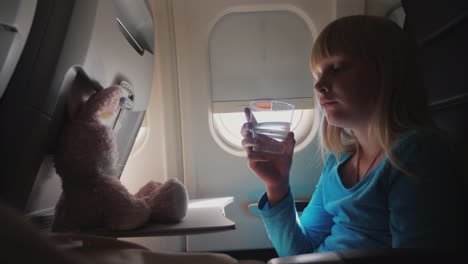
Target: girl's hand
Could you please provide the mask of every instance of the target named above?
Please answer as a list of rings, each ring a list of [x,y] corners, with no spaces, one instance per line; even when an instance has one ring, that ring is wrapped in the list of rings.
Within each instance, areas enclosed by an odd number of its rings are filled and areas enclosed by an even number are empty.
[[[271,139],[261,134],[257,134],[254,139],[251,131],[256,120],[255,120],[254,116],[251,121],[251,114],[249,108],[245,108],[244,111],[247,121],[242,127],[241,132],[243,138],[242,145],[247,153],[248,167],[264,182],[267,192],[267,197],[269,202],[272,206],[284,198],[287,194],[289,190],[289,171],[291,167],[293,152],[295,144],[294,136],[294,132],[289,132],[284,142],[284,150],[282,154],[274,154],[263,152],[253,151],[253,147],[259,147],[261,150],[262,142],[270,141]]]

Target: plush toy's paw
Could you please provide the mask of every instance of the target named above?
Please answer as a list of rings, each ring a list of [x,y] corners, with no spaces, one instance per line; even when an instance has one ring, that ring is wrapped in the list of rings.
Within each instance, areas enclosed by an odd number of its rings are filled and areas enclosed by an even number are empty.
[[[78,117],[77,118],[81,120],[103,120],[109,118],[118,110],[120,99],[123,95],[122,87],[118,86],[112,86],[92,95],[90,99],[87,101]]]
[[[187,212],[188,206],[188,194],[184,185],[178,179],[170,179],[161,185],[154,183],[145,185],[139,192],[144,193],[149,189],[153,188],[152,192],[148,195],[144,195],[144,199],[147,203],[151,210],[151,220],[159,222],[177,222],[184,218]]]

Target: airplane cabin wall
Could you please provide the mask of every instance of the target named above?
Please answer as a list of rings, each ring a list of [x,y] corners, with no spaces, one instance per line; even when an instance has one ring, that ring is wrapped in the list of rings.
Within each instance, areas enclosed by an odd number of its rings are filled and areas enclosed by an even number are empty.
[[[181,137],[179,95],[175,55],[175,43],[172,18],[172,1],[166,0],[148,0],[152,11],[155,27],[155,41],[153,85],[146,117],[148,129],[147,138],[138,153],[132,153],[125,167],[120,180],[128,189],[131,193],[135,193],[143,184],[150,180],[163,182],[170,178],[176,178],[184,182],[183,171]],[[147,237],[125,238],[121,240],[134,242],[156,251],[185,251],[185,236],[166,236],[164,237]]]

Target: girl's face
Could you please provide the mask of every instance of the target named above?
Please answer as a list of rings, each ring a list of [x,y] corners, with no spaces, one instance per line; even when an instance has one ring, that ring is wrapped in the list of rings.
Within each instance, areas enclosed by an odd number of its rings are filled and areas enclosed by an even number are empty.
[[[355,60],[348,56],[338,55],[323,58],[312,71],[316,80],[315,91],[321,107],[329,124],[343,128],[358,128],[367,127],[369,123],[371,115],[375,109],[376,96],[378,85],[377,77],[375,71],[361,61]]]

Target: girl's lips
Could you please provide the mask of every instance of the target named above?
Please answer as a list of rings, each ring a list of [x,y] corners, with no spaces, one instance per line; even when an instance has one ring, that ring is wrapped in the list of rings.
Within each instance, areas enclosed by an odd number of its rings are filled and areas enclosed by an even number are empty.
[[[328,101],[326,102],[322,102],[320,103],[322,107],[325,107],[338,103],[334,101]]]

